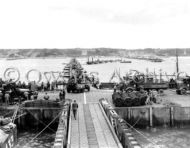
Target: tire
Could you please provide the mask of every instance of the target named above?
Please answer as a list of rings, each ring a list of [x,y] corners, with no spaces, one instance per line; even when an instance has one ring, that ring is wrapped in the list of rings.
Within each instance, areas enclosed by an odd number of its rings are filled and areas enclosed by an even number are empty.
[[[88,93],[90,91],[90,87],[88,86],[87,85],[85,89],[87,89]]]
[[[181,90],[177,89],[176,92],[178,95],[181,95]]]
[[[180,90],[181,94],[181,95],[185,95],[187,92],[185,91],[187,90],[183,88],[183,89]]]

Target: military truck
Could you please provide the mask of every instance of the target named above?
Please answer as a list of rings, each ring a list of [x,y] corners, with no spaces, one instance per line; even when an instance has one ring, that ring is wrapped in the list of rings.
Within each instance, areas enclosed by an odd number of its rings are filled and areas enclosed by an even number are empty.
[[[180,95],[184,95],[188,93],[190,93],[190,77],[188,76],[185,77],[180,79],[175,82],[177,82],[177,86],[176,93]]]
[[[125,107],[138,106],[145,105],[147,100],[148,99],[153,102],[156,103],[156,95],[153,93],[159,91],[159,93],[163,92],[163,90],[168,88],[168,83],[166,82],[158,82],[154,81],[154,79],[150,77],[147,77],[145,81],[145,75],[136,75],[136,76],[130,79],[127,79],[130,81],[124,81],[118,84],[114,89],[113,95],[112,96],[112,100],[115,106],[118,107]],[[119,90],[121,91],[118,91]]]

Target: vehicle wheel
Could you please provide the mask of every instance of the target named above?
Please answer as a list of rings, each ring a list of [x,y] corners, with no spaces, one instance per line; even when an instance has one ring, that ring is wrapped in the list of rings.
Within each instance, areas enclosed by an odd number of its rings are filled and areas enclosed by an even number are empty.
[[[184,89],[181,89],[181,95],[185,95],[186,93],[186,89],[182,88]]]
[[[179,96],[181,94],[181,90],[177,89],[176,92]]]
[[[90,89],[89,85],[88,87],[87,85],[84,90],[85,90],[89,91]]]

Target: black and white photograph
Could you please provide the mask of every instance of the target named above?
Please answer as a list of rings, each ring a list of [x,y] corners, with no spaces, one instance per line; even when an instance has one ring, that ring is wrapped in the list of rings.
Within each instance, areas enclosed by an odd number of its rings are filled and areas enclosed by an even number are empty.
[[[190,143],[190,15],[190,0],[185,0],[0,0],[0,148],[190,148]]]

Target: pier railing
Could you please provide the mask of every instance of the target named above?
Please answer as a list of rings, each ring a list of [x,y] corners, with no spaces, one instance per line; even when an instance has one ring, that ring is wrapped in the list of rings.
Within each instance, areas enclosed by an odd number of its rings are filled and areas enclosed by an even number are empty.
[[[131,127],[127,124],[127,122],[120,117],[115,111],[111,105],[110,105],[106,99],[100,99],[100,103],[104,110],[104,114],[106,115],[109,120],[109,124],[111,125],[113,130],[112,130],[115,134],[113,135],[117,135],[117,136],[123,147],[132,148],[141,148],[140,144],[138,142],[133,135],[131,131]]]
[[[53,148],[63,148],[67,146],[68,145],[67,140],[68,142],[68,132],[71,130],[67,129],[70,127],[70,111],[71,107],[70,106],[70,101],[68,104],[63,107],[61,115],[59,119],[59,123],[56,134]]]
[[[68,118],[69,116],[68,124],[67,137],[67,143],[66,148],[70,148],[70,144],[71,140],[70,142],[71,136],[71,108],[72,104],[71,103],[69,111],[69,115]]]
[[[118,148],[122,148],[122,146],[115,132],[113,127],[108,118],[104,111],[104,109],[103,109],[101,104],[99,102],[99,105],[104,116],[104,118],[105,118],[109,128],[113,136],[115,141],[116,141]]]

